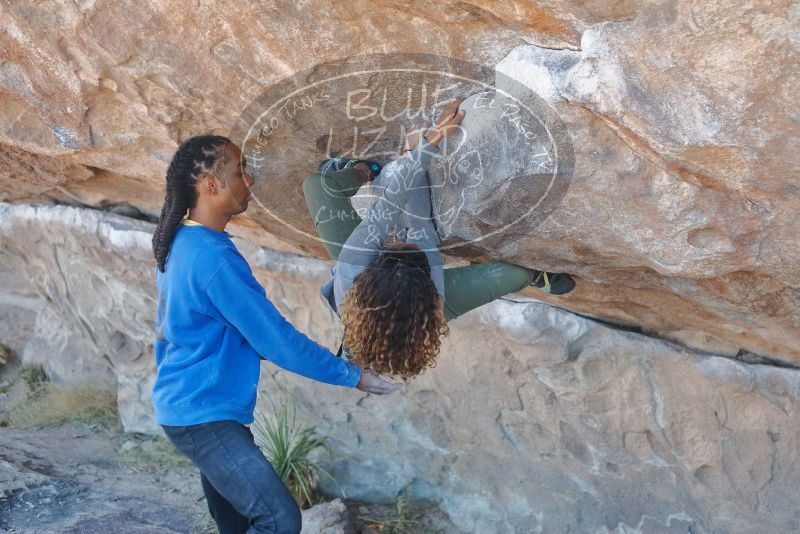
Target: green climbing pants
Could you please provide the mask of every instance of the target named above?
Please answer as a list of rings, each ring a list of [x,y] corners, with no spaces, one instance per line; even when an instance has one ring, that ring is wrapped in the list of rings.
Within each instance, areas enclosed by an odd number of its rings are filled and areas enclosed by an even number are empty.
[[[340,171],[325,173],[315,172],[308,176],[302,184],[306,203],[317,230],[331,258],[336,261],[345,242],[361,220],[347,199],[355,194],[361,186],[360,172],[352,167]],[[455,319],[469,311],[509,293],[522,290],[539,272],[503,260],[444,269],[445,303],[445,315],[447,320]],[[323,212],[337,214],[320,221],[317,215]]]

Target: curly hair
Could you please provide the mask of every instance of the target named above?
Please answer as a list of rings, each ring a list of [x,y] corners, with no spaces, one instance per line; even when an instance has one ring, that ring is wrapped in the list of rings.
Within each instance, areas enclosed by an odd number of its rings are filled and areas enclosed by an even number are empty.
[[[224,146],[231,142],[227,137],[213,135],[202,135],[188,139],[181,144],[174,155],[166,173],[166,191],[159,221],[152,237],[152,246],[158,269],[164,273],[167,256],[181,220],[191,208],[195,207],[197,200],[196,179],[201,175],[208,172],[219,174],[219,168],[224,162]]]
[[[407,379],[422,373],[426,368],[435,367],[435,359],[440,349],[440,338],[449,334],[444,313],[443,301],[431,279],[430,268],[426,255],[416,245],[390,239],[384,246],[377,261],[359,274],[343,299],[340,316],[345,329],[343,342],[352,356],[352,361],[377,373]]]

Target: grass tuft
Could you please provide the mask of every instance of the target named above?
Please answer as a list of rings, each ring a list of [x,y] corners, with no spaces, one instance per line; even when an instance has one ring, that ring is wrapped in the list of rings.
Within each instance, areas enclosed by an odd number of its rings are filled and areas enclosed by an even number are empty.
[[[162,472],[172,467],[186,467],[191,465],[190,461],[174,447],[166,437],[160,436],[154,436],[137,443],[132,438],[120,452],[120,459],[137,470],[147,472]]]
[[[40,380],[41,375],[36,371],[31,371],[25,380],[31,388],[32,394],[29,398],[12,409],[8,415],[8,422],[11,427],[26,428],[56,425],[71,421],[81,421],[97,423],[108,429],[118,429],[120,425],[115,395],[84,385],[62,385]]]
[[[256,442],[297,501],[302,509],[321,501],[315,491],[315,483],[318,476],[323,475],[333,478],[320,465],[310,458],[310,453],[320,447],[330,451],[324,437],[317,435],[314,427],[302,427],[297,421],[295,404],[290,406],[285,402],[274,409],[274,414],[268,417],[261,411],[255,411],[255,419],[252,429]]]
[[[420,522],[415,520],[411,519],[409,501],[405,495],[401,495],[395,503],[395,512],[394,517],[380,518],[376,518],[365,516],[359,516],[358,518],[366,523],[370,528],[383,534],[409,534],[413,532],[419,532]]]
[[[218,532],[216,524],[207,507],[204,507],[201,512],[191,530],[192,534],[215,534]],[[203,500],[204,504],[205,500]]]
[[[12,358],[14,353],[11,348],[4,344],[0,343],[0,367],[8,363]]]
[[[38,392],[49,379],[46,374],[42,365],[40,364],[27,365],[20,370],[20,376],[27,385],[32,393]]]

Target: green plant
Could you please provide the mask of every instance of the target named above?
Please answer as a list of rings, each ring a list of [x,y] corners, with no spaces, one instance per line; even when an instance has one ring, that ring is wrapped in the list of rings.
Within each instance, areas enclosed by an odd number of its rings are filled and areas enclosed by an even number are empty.
[[[314,427],[302,427],[297,421],[295,404],[290,407],[284,402],[274,410],[272,417],[268,417],[262,412],[256,409],[254,422],[252,429],[255,440],[282,480],[292,493],[300,506],[304,508],[315,503],[315,480],[319,475],[332,476],[310,457],[310,453],[316,449],[321,447],[331,453],[324,437],[317,435]]]
[[[366,522],[370,528],[382,533],[391,534],[406,534],[413,531],[409,529],[415,526],[414,533],[419,531],[420,522],[410,518],[410,507],[408,499],[406,495],[401,495],[395,503],[395,517],[385,518],[376,518],[365,516],[359,516],[358,519]]]
[[[7,346],[1,343],[0,344],[0,366],[2,366],[12,359],[13,355],[13,351]]]
[[[41,364],[32,364],[34,365],[24,366],[20,371],[20,376],[28,386],[31,391],[36,393],[49,380]]]
[[[192,528],[192,534],[215,534],[218,532],[216,524],[209,511],[207,506],[203,506],[202,510],[199,515]],[[206,503],[205,498],[201,502]]]

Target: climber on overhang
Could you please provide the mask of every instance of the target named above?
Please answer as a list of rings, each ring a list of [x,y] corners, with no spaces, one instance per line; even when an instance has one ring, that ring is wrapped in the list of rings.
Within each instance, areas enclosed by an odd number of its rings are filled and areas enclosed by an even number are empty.
[[[548,273],[501,261],[444,269],[438,246],[440,239],[433,222],[427,169],[442,139],[457,128],[466,113],[458,108],[462,100],[455,100],[444,107],[434,125],[423,136],[419,131],[408,135],[403,155],[382,168],[377,162],[338,158],[323,161],[319,171],[308,176],[303,183],[305,199],[316,228],[335,264],[331,270],[332,278],[322,286],[322,294],[341,319],[345,334],[338,353],[375,372],[405,379],[414,377],[435,364],[441,337],[450,333],[446,322],[509,293],[519,291],[529,285],[554,295],[564,295],[576,286],[570,275]],[[385,187],[362,221],[348,200],[365,182],[376,180],[376,174]]]

